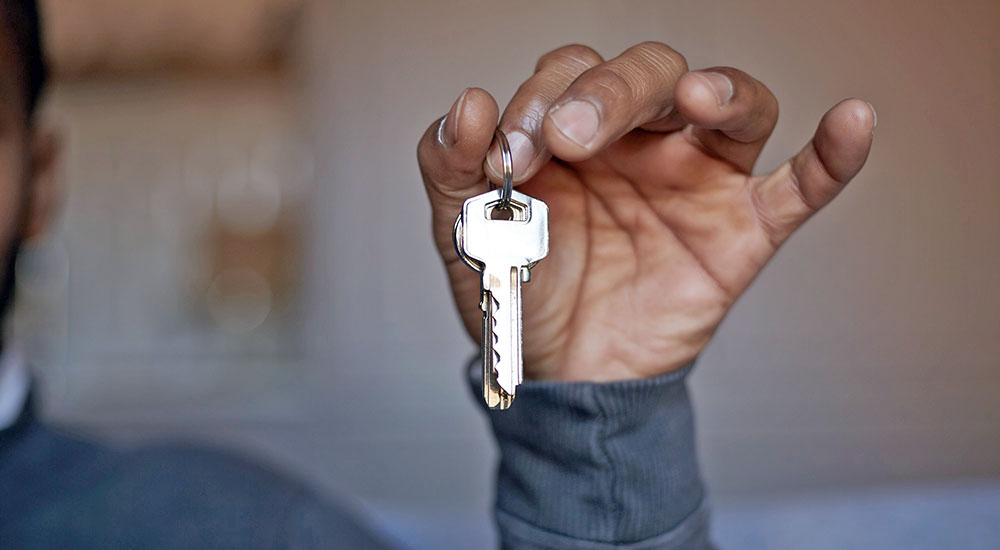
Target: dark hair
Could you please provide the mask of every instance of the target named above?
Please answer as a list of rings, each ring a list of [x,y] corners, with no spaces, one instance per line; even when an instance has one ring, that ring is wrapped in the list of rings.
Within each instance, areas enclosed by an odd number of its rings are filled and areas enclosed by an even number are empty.
[[[34,112],[46,80],[47,73],[41,40],[40,20],[37,0],[0,0],[0,22],[10,34],[15,56],[19,60],[22,80],[24,84],[25,104],[29,121]],[[20,245],[20,234],[10,245],[8,256],[0,261],[0,319],[5,316],[13,302],[15,287],[15,267]],[[0,338],[0,350],[4,347]]]
[[[42,45],[41,34],[40,16],[36,0],[0,0],[0,12],[3,22],[11,36],[16,55],[22,64],[23,76],[26,87],[26,104],[29,116],[34,111],[46,80],[47,72]]]

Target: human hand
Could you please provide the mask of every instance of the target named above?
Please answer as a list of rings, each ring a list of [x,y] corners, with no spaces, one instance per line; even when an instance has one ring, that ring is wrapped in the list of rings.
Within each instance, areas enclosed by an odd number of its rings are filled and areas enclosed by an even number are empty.
[[[868,103],[854,98],[840,102],[823,116],[812,140],[797,154],[769,175],[751,176],[752,168],[777,120],[778,102],[766,87],[738,69],[719,67],[690,72],[682,55],[661,43],[642,43],[606,63],[593,49],[571,44],[541,57],[533,75],[522,84],[499,120],[512,148],[516,184],[520,191],[547,202],[550,212],[550,255],[532,270],[532,281],[523,287],[523,352],[526,379],[606,381],[649,377],[670,372],[691,361],[707,344],[730,308],[787,238],[814,213],[828,203],[863,166],[872,143],[876,115]],[[447,115],[429,127],[418,146],[418,158],[433,213],[433,234],[448,274],[458,310],[470,335],[478,341],[481,324],[480,275],[463,264],[452,245],[452,227],[465,199],[486,191],[486,177],[498,182],[499,151],[491,145],[500,109],[485,90],[471,88],[462,93]]]

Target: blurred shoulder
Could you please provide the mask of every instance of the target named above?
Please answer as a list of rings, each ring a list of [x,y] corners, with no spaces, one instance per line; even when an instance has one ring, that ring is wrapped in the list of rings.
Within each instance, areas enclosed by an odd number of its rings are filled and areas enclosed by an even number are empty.
[[[186,548],[314,548],[343,547],[388,548],[352,512],[324,498],[302,483],[263,463],[223,452],[187,445],[155,445],[127,451],[120,451],[38,426],[16,450],[22,457],[13,457],[17,470],[0,467],[0,484],[15,497],[2,506],[8,521],[0,521],[0,546],[13,548],[100,547]]]

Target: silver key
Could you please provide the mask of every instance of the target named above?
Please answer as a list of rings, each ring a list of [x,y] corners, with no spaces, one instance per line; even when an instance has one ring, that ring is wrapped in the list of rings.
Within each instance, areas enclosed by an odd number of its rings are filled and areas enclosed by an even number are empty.
[[[483,394],[489,408],[508,409],[514,398],[516,387],[523,380],[521,309],[521,284],[530,280],[530,268],[548,254],[548,208],[545,203],[508,188],[510,195],[509,207],[502,208],[503,188],[467,199],[455,227],[455,240],[456,248],[467,264],[482,272],[481,305],[483,312]]]

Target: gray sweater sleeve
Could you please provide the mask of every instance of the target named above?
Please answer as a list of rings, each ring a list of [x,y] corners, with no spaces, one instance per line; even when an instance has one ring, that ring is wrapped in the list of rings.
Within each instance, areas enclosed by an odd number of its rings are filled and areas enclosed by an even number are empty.
[[[604,383],[527,382],[518,387],[516,400],[508,411],[487,411],[500,451],[495,512],[503,549],[708,549],[708,512],[695,455],[693,417],[686,381],[691,365],[669,374],[651,379]],[[470,367],[470,380],[478,397],[480,390],[477,362]]]

